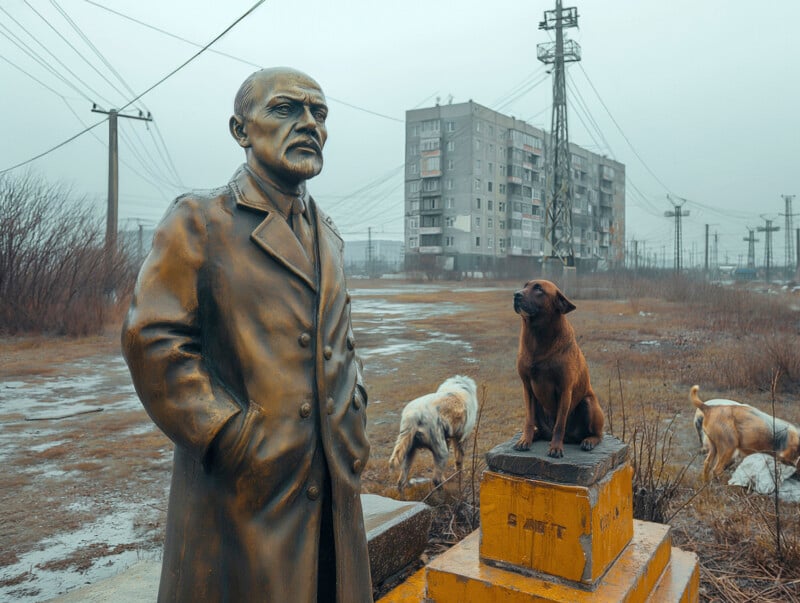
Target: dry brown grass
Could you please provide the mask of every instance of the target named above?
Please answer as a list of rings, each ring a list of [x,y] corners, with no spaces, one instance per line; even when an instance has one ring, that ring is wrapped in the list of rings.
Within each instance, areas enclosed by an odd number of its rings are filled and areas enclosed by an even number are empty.
[[[701,556],[704,599],[724,601],[776,599],[797,587],[796,545],[790,538],[799,533],[797,505],[782,505],[783,531],[787,535],[783,561],[776,562],[769,501],[742,495],[717,482],[700,492],[696,455],[698,444],[688,392],[693,383],[700,383],[703,398],[728,397],[769,410],[769,380],[775,368],[783,371],[776,402],[776,415],[800,423],[799,346],[791,345],[800,330],[798,313],[788,307],[800,300],[740,291],[730,292],[684,282],[658,284],[609,275],[604,281],[587,281],[572,297],[579,308],[569,316],[589,365],[593,385],[607,414],[607,429],[637,446],[633,454],[642,488],[655,493],[658,513],[671,517],[679,544]],[[368,428],[373,453],[362,477],[364,491],[396,497],[396,477],[387,466],[404,404],[411,399],[434,390],[446,377],[466,373],[477,381],[483,406],[473,456],[468,452],[463,476],[454,476],[435,492],[428,483],[417,483],[406,490],[407,499],[425,500],[437,509],[430,555],[452,544],[475,527],[477,489],[485,452],[519,432],[524,416],[520,384],[515,368],[519,320],[512,310],[512,294],[523,282],[496,283],[496,290],[464,291],[487,282],[445,283],[438,289],[414,290],[413,285],[355,280],[354,325],[359,346],[366,352],[365,375],[369,391]],[[4,509],[5,558],[23,554],[41,538],[88,522],[95,512],[65,512],[65,505],[79,497],[135,496],[141,500],[158,500],[158,518],[142,537],[141,548],[157,546],[165,508],[164,491],[169,479],[170,442],[157,430],[136,430],[151,423],[145,412],[99,412],[58,422],[64,443],[35,454],[23,449],[7,460],[0,476],[0,508]],[[0,379],[64,370],[75,359],[118,353],[118,328],[112,327],[103,338],[0,340]],[[426,344],[421,350],[370,358],[369,351],[387,345],[387,335],[368,332],[358,313],[358,300],[372,296],[394,302],[437,305],[446,302],[458,306],[450,315],[434,317],[406,316],[397,337]],[[431,455],[421,452],[412,469],[412,477],[432,477]],[[43,476],[36,472],[49,466],[68,472],[60,478]],[[2,425],[9,434],[20,428],[20,422]],[[400,295],[384,295],[386,288],[401,288]],[[747,500],[757,500],[760,510],[749,507]],[[445,333],[458,342],[446,341],[437,333]],[[45,440],[35,439],[25,444],[38,445]],[[585,299],[590,292],[601,299]]]

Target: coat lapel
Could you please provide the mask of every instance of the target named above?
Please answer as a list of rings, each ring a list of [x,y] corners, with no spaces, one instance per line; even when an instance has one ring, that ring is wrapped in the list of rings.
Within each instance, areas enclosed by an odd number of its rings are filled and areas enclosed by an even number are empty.
[[[264,220],[259,224],[251,234],[251,239],[263,250],[301,279],[313,290],[317,292],[317,286],[314,267],[296,236],[285,219],[274,209],[273,205],[243,168],[240,168],[234,176],[230,184],[235,195],[237,205],[266,213]]]

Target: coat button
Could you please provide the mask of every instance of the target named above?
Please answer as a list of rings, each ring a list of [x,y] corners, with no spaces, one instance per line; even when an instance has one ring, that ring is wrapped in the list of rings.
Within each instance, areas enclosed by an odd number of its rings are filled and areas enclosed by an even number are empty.
[[[361,471],[363,463],[360,459],[357,459],[353,461],[352,466],[353,472],[358,473]]]
[[[323,354],[325,359],[328,360],[332,358],[333,352],[331,346],[326,345],[323,350]]]
[[[353,337],[348,335],[347,338],[346,342],[348,350],[352,351],[355,347],[355,342]]]
[[[308,347],[311,341],[311,336],[308,332],[304,332],[302,333],[301,333],[298,339],[299,343],[302,347]]]
[[[319,497],[320,492],[318,487],[314,485],[311,485],[307,490],[307,496],[309,499],[313,501],[318,499]]]
[[[306,402],[300,406],[299,413],[302,418],[306,418],[310,416],[311,412],[311,407],[310,403]]]
[[[329,415],[333,414],[334,410],[334,401],[332,397],[328,397],[326,403],[326,411],[328,415]]]

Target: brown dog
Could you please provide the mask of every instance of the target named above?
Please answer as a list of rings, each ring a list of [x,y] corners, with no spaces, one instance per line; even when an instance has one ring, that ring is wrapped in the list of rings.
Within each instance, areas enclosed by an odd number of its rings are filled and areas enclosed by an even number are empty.
[[[708,481],[713,473],[714,478],[719,476],[732,461],[737,450],[744,456],[759,452],[777,455],[779,460],[800,467],[800,432],[793,424],[765,413],[749,405],[729,400],[715,400],[704,402],[698,396],[699,386],[695,385],[690,390],[690,399],[695,408],[702,413],[702,430],[707,439],[709,452],[704,463],[703,472],[704,480]]]
[[[527,450],[535,439],[550,438],[549,457],[563,457],[563,443],[580,443],[583,450],[591,450],[602,440],[604,414],[591,387],[587,363],[576,341],[573,329],[565,315],[576,308],[551,281],[536,280],[527,282],[524,288],[514,294],[514,310],[522,319],[517,362],[517,369],[522,381],[526,410],[526,418],[521,439],[513,446],[517,450]]]

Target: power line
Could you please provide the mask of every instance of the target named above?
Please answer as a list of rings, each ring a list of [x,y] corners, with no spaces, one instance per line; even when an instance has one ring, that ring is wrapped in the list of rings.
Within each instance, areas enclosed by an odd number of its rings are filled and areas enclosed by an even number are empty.
[[[264,0],[258,0],[254,5],[227,27],[222,32],[196,53],[144,91],[121,107],[117,111],[122,111],[153,90],[182,69],[199,56],[212,45],[229,32],[229,31],[266,1]],[[62,147],[94,128],[108,120],[108,117],[82,130],[64,141],[33,157],[0,171],[1,175],[32,162]]]
[[[144,27],[185,43],[197,47],[201,47],[201,44],[135,18],[91,0],[84,0],[89,4]],[[325,95],[327,99],[360,111],[399,123],[405,123],[404,119],[398,118],[374,111],[328,95]],[[263,65],[248,60],[216,49],[211,49],[210,52],[258,69],[264,68]]]
[[[659,184],[663,188],[668,192],[674,194],[657,176],[639,154],[612,114],[596,88],[592,82],[583,66],[580,63],[579,66],[585,77],[601,104],[620,133],[634,154],[644,167]]]

